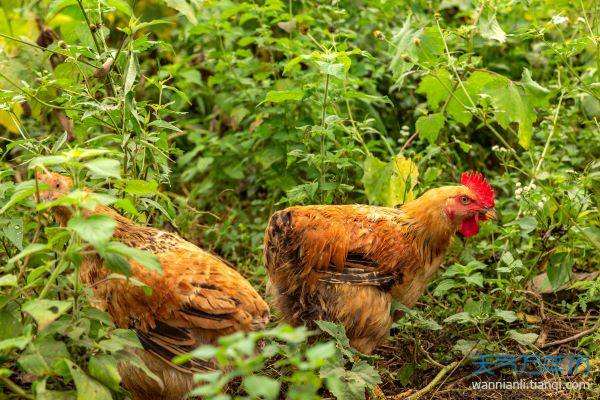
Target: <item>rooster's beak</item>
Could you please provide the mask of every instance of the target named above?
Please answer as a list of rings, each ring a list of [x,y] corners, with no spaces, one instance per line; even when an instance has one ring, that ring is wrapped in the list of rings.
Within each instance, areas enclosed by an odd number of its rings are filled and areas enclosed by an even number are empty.
[[[495,209],[493,208],[489,208],[491,209],[486,209],[482,210],[482,213],[486,220],[496,220],[497,218],[497,214]]]

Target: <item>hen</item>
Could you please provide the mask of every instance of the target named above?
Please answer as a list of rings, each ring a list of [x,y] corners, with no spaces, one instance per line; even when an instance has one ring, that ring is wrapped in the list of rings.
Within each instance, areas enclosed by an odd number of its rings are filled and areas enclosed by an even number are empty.
[[[120,370],[124,386],[138,399],[182,399],[193,387],[192,372],[213,367],[209,364],[192,363],[184,366],[177,366],[169,361],[176,355],[190,351],[202,344],[213,343],[216,338],[238,331],[258,330],[266,326],[269,320],[269,307],[244,277],[218,257],[203,250],[172,233],[137,225],[108,207],[98,206],[93,212],[85,211],[84,215],[103,214],[111,217],[117,222],[113,238],[129,246],[156,254],[163,270],[162,274],[147,269],[131,260],[132,276],[151,288],[153,293],[147,297],[141,288],[121,279],[109,279],[110,271],[104,267],[102,259],[97,255],[85,256],[80,269],[80,278],[83,283],[93,288],[93,304],[109,313],[117,326],[135,330],[144,348],[139,355],[146,364],[162,381],[162,386],[132,365],[121,365]],[[51,201],[70,191],[73,185],[70,178],[54,173],[38,174],[38,180],[50,188],[40,193],[41,200]],[[71,209],[64,206],[53,207],[53,214],[60,224],[65,225],[71,216]]]
[[[364,353],[370,354],[375,347],[387,338],[392,319],[390,315],[391,300],[395,298],[408,307],[413,306],[440,265],[444,254],[454,234],[458,231],[467,238],[478,233],[478,223],[495,217],[494,190],[479,172],[462,173],[460,185],[431,189],[418,198],[406,203],[397,209],[364,205],[319,205],[290,207],[272,214],[265,234],[264,253],[267,271],[270,279],[270,290],[286,321],[293,325],[305,324],[314,328],[314,320],[328,320],[344,325],[352,346]]]

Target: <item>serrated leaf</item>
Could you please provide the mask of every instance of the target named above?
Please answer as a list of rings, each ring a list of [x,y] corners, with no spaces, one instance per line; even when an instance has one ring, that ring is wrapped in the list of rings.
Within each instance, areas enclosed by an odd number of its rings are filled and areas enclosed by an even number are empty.
[[[130,54],[126,68],[126,74],[124,80],[123,89],[123,93],[126,95],[132,90],[137,74],[136,64],[134,55],[131,52]]]
[[[502,319],[506,322],[511,323],[517,320],[518,318],[515,312],[507,310],[495,310],[495,316],[496,316]]]
[[[286,101],[298,101],[302,99],[305,93],[300,89],[293,89],[291,90],[269,91],[266,96],[265,101],[268,102],[278,103]]]
[[[414,198],[413,188],[415,187],[418,177],[418,168],[411,160],[399,155],[392,159],[390,162],[386,163],[373,156],[368,156],[363,163],[363,176],[362,181],[365,188],[365,192],[371,204],[381,205],[391,207],[401,204]]]
[[[38,325],[38,330],[41,331],[47,326],[71,308],[73,302],[69,301],[63,301],[43,299],[34,299],[28,301],[22,306],[22,310],[32,316]]]
[[[88,371],[91,376],[108,387],[115,391],[119,391],[120,387],[121,377],[119,373],[116,359],[109,355],[102,354],[90,357],[88,364]]]
[[[423,94],[427,97],[427,102],[431,110],[436,110],[440,107],[440,103],[447,100],[451,96],[453,84],[451,75],[446,69],[442,69],[433,71],[422,79],[418,87],[416,93]]]
[[[552,287],[553,291],[555,291],[570,280],[572,269],[575,262],[574,258],[568,253],[555,253],[550,258],[547,265],[547,271],[546,271],[548,279]]]
[[[104,249],[105,251],[110,252],[114,252],[134,261],[139,264],[148,269],[162,273],[162,267],[157,257],[153,254],[147,251],[130,247],[122,243],[118,242],[110,242]]]
[[[195,25],[198,23],[195,13],[191,5],[184,0],[163,0],[166,5],[176,10],[181,14],[187,18],[189,22]]]
[[[437,139],[438,135],[444,124],[445,120],[443,113],[436,113],[423,116],[419,117],[416,123],[416,129],[419,134],[420,138],[428,140],[428,142],[433,144]]]
[[[517,331],[513,330],[509,330],[508,333],[510,338],[514,340],[520,344],[524,346],[533,345],[536,341],[539,335],[535,333],[521,333]]]
[[[5,274],[0,276],[0,287],[13,287],[17,286],[17,276],[13,274]]]
[[[182,130],[177,127],[169,122],[165,121],[161,119],[158,119],[153,121],[148,125],[151,126],[163,129],[165,129],[177,132],[182,132]]]
[[[506,34],[500,26],[496,18],[496,15],[492,13],[484,13],[480,18],[478,22],[478,26],[481,36],[487,39],[491,40],[495,40],[503,44],[506,40]]]
[[[255,398],[271,400],[278,398],[280,389],[281,383],[269,377],[260,375],[251,375],[244,378],[242,385],[243,387],[251,398]]]
[[[23,238],[23,218],[14,218],[5,221],[5,225],[2,227],[2,231],[5,237],[15,246],[20,250],[22,250]]]
[[[105,158],[100,158],[84,163],[84,167],[90,171],[94,177],[99,178],[113,177],[114,178],[120,178],[120,164],[118,160],[109,159]]]
[[[116,222],[108,216],[104,215],[92,215],[86,218],[81,216],[72,217],[68,222],[67,227],[75,231],[82,239],[96,247],[101,247],[110,240],[114,232],[116,226]]]
[[[444,279],[437,285],[433,292],[434,296],[438,297],[442,296],[452,289],[458,286],[458,284],[455,280],[451,279]]]
[[[77,400],[88,400],[92,399],[97,400],[112,400],[112,396],[108,388],[107,388],[97,381],[89,376],[77,365],[70,360],[65,358],[64,361],[68,367],[76,387],[77,391]]]
[[[157,182],[152,180],[148,181],[131,179],[126,182],[125,192],[130,194],[138,196],[148,196],[153,195],[157,193],[158,186]]]

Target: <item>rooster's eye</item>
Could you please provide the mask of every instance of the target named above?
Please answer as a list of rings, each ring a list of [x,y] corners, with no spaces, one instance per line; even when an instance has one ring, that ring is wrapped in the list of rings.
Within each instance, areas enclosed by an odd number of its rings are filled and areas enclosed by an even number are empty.
[[[469,198],[466,196],[461,196],[460,199],[461,203],[465,205],[467,205],[471,202]]]

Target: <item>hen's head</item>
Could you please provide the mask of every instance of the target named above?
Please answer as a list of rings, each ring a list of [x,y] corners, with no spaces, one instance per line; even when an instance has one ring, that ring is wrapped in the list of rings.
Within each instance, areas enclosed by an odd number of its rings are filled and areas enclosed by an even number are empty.
[[[41,172],[36,172],[36,177],[39,182],[47,185],[47,187],[39,193],[41,201],[52,201],[57,199],[61,196],[70,192],[73,186],[73,182],[71,178],[54,172]]]

